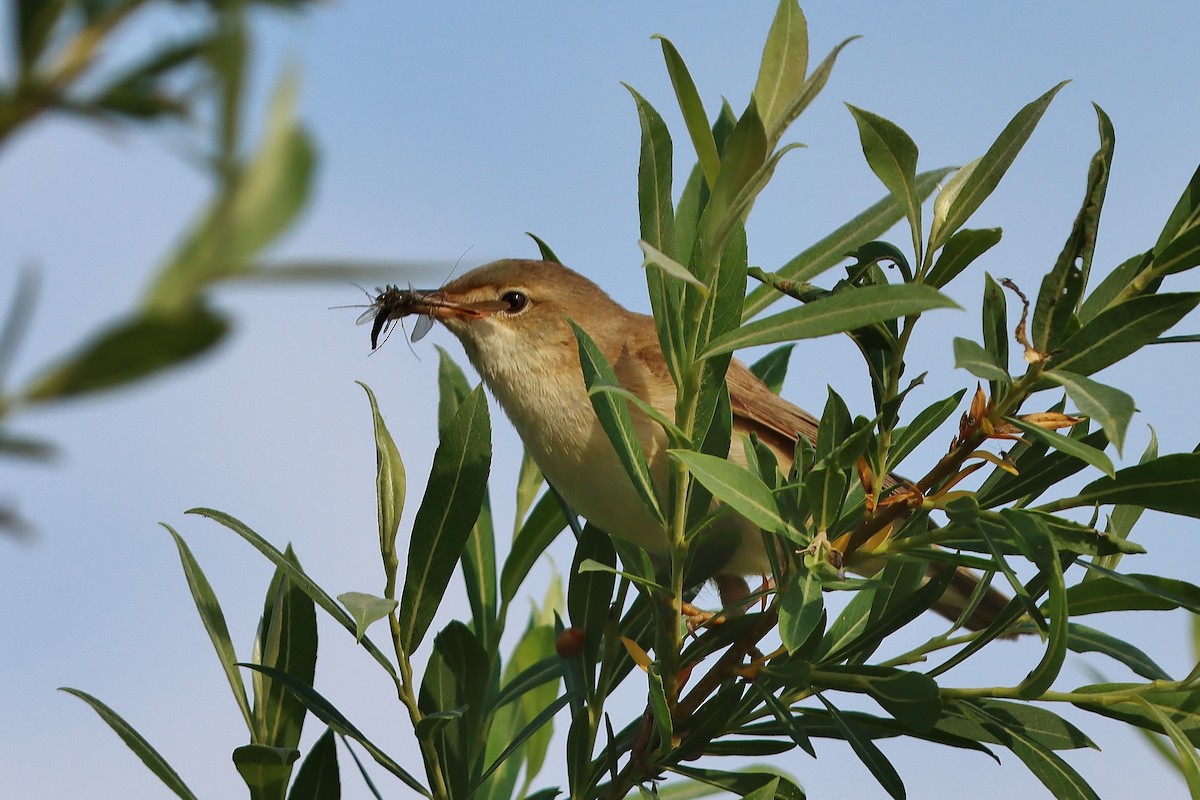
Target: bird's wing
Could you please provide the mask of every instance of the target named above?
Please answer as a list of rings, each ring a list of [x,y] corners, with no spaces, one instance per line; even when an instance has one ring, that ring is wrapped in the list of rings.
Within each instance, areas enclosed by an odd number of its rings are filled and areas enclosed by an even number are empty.
[[[818,428],[818,419],[807,412],[775,394],[740,361],[733,358],[729,365],[726,376],[729,389],[735,431],[743,433],[756,433],[760,439],[771,446],[780,455],[786,457],[786,465],[790,466],[796,441],[801,434],[810,442],[815,442]]]

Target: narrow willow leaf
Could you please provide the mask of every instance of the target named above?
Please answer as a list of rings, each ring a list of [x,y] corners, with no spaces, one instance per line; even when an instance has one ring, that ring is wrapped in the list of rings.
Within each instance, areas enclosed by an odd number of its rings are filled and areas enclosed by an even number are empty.
[[[656,731],[659,738],[659,747],[668,751],[672,746],[673,731],[671,713],[667,700],[658,662],[653,662],[647,670],[649,706]]]
[[[775,500],[770,490],[759,476],[723,458],[687,450],[671,449],[667,451],[673,458],[683,463],[697,480],[715,497],[761,528],[772,531],[788,527],[781,517]]]
[[[367,629],[372,623],[388,616],[398,605],[397,601],[365,593],[355,592],[347,592],[337,596],[338,600],[345,606],[355,621],[357,627],[356,632],[356,640],[360,642]]]
[[[310,749],[300,766],[286,800],[341,800],[341,784],[334,729],[327,728]]]
[[[946,714],[939,726],[989,743],[1006,744],[1004,737],[995,735],[971,720],[977,719],[975,712],[981,711],[1004,727],[1018,728],[1041,746],[1051,750],[1068,750],[1084,748],[1101,749],[1082,730],[1057,714],[1045,708],[1026,703],[988,698],[976,698],[967,700],[951,700],[946,703]],[[964,728],[963,722],[971,726]]]
[[[861,665],[829,666],[812,672],[811,681],[816,686],[854,692],[865,692],[871,696],[900,723],[913,732],[926,732],[932,729],[941,716],[942,708],[938,686],[933,679],[920,673],[892,668]]]
[[[667,127],[659,114],[649,102],[631,87],[626,85],[635,100],[641,128],[641,149],[638,173],[638,192],[641,239],[669,256],[675,248],[674,210],[671,197],[673,144]]]
[[[1044,746],[1019,726],[1009,724],[1001,717],[986,710],[977,708],[974,712],[981,725],[999,739],[1000,743],[1009,748],[1048,789],[1055,798],[1077,798],[1081,800],[1099,800],[1098,796],[1079,774],[1051,750]]]
[[[917,284],[876,285],[844,290],[799,307],[747,324],[710,342],[701,356],[706,358],[750,346],[823,336],[847,331],[938,308],[960,308],[952,300],[931,287]]]
[[[771,129],[782,115],[791,99],[804,86],[808,59],[808,37],[807,24],[803,13],[796,0],[782,0],[778,6],[765,43],[753,95],[767,130]]]
[[[562,264],[562,262],[550,246],[541,238],[532,232],[526,231],[525,235],[531,238],[538,248],[542,260],[554,263]]]
[[[1038,440],[1050,447],[1061,452],[1072,456],[1100,470],[1110,477],[1115,476],[1115,469],[1111,460],[1102,450],[1092,447],[1078,439],[1058,433],[1014,417],[1006,417],[1006,421],[1023,431],[1026,435]]]
[[[643,250],[644,257],[643,266],[657,268],[670,277],[693,285],[703,294],[708,294],[708,287],[691,273],[692,272],[645,240],[639,240],[639,247]]]
[[[255,661],[265,666],[286,672],[297,680],[311,684],[314,679],[318,645],[317,624],[314,603],[297,584],[288,578],[288,573],[277,567],[268,587],[255,645]],[[259,673],[254,673],[252,683],[254,691],[253,712],[259,727],[256,743],[285,749],[298,747],[306,714],[304,705],[282,685]],[[290,544],[283,554],[297,569],[302,568]]]
[[[942,288],[968,267],[985,252],[1001,241],[1002,231],[999,227],[985,229],[961,229],[949,238],[926,278],[925,282],[936,288]]]
[[[1045,377],[1063,387],[1080,412],[1087,415],[1101,426],[1120,456],[1126,431],[1135,409],[1133,398],[1121,390],[1097,382],[1078,374],[1056,369],[1045,372]]]
[[[782,278],[799,282],[808,281],[844,260],[846,254],[866,242],[877,239],[903,217],[903,211],[890,194],[885,197],[797,255],[775,271]],[[772,287],[764,285],[755,288],[747,295],[743,309],[743,320],[749,320],[783,296]],[[916,185],[919,194],[923,201],[937,186],[939,181],[950,172],[949,167],[925,172],[917,176]]]
[[[534,734],[551,721],[554,716],[573,699],[574,695],[568,693],[561,696],[544,709],[517,734],[509,745],[484,772],[474,783],[472,790],[481,785],[497,769],[504,763],[513,752],[517,750]]]
[[[217,522],[240,536],[266,557],[318,605],[353,635],[356,630],[356,624],[351,616],[295,563],[245,524],[223,512],[206,508],[192,508],[185,513],[202,515]],[[369,638],[364,636],[360,643],[388,673],[394,679],[400,678],[388,658]]]
[[[506,559],[501,573],[500,590],[502,601],[507,604],[514,598],[532,566],[550,544],[568,524],[554,492],[546,492],[537,502],[514,539],[512,547]]]
[[[811,471],[804,481],[805,494],[812,514],[812,523],[817,532],[827,532],[840,515],[841,508],[847,485],[846,475],[835,467],[818,466]]]
[[[829,712],[835,724],[855,753],[889,795],[896,800],[903,800],[907,795],[902,781],[895,769],[869,737],[860,733],[841,712],[820,693],[815,694]]]
[[[1200,166],[1192,176],[1164,226],[1155,245],[1154,250],[1160,252],[1183,231],[1200,224]]]
[[[630,411],[624,402],[606,393],[589,394],[594,410],[629,478],[648,511],[658,522],[666,524],[661,503]],[[610,364],[587,332],[571,321],[571,325],[577,341],[579,357],[585,383],[589,390],[596,385],[621,386]]]
[[[1182,580],[1137,573],[1123,574],[1088,565],[1095,574],[1093,579],[1076,584],[1068,589],[1067,597],[1074,615],[1130,610],[1170,610],[1181,607],[1200,615],[1200,587]]]
[[[586,560],[616,568],[616,555],[609,535],[592,525],[587,525],[578,543],[568,584],[567,607],[572,626],[582,631],[584,663],[589,665],[586,674],[594,679],[590,666],[597,662],[600,643],[609,615],[615,582],[613,574],[600,571],[581,573],[579,567]]]
[[[406,475],[398,449],[384,422],[374,393],[366,384],[359,382],[369,398],[373,424],[376,454],[377,517],[380,547],[384,559],[389,581],[394,579],[396,569],[395,542],[403,509],[406,489]]]
[[[1005,510],[1000,513],[1001,518],[1010,528],[1023,552],[1038,568],[1045,580],[1049,597],[1045,605],[1049,627],[1045,651],[1041,659],[1017,687],[1018,694],[1023,698],[1035,699],[1047,692],[1060,672],[1065,659],[1067,648],[1069,611],[1062,565],[1048,529],[1035,515],[1017,511]]]
[[[262,673],[288,687],[314,715],[340,735],[348,736],[356,741],[370,753],[377,763],[412,789],[425,797],[430,797],[429,793],[417,780],[370,740],[334,706],[325,698],[309,685],[297,680],[285,672],[262,665],[243,663],[240,666]]]
[[[815,758],[816,756],[815,750],[808,736],[793,716],[790,709],[783,704],[769,689],[764,687],[761,682],[756,681],[753,685],[759,696],[783,729],[796,745]]]
[[[1052,362],[1055,370],[1065,369],[1080,375],[1089,375],[1123,359],[1150,343],[1181,320],[1200,303],[1200,293],[1169,293],[1148,295],[1133,298],[1100,313],[1062,344],[1062,354]]]
[[[862,150],[870,167],[903,209],[911,230],[913,249],[917,263],[923,258],[922,241],[921,205],[922,201],[916,186],[916,168],[918,156],[918,148],[909,135],[895,123],[871,112],[846,104],[857,123]]]
[[[213,645],[237,704],[252,736],[255,732],[250,706],[243,681],[237,667],[238,660],[219,601],[199,564],[181,536],[170,525],[162,525],[171,534],[177,547],[185,576],[199,615]]]
[[[1095,652],[1107,655],[1148,680],[1171,680],[1170,675],[1143,651],[1131,644],[1101,631],[1076,623],[1070,623],[1068,635],[1068,648],[1075,653]],[[1073,605],[1070,610],[1073,615],[1077,613]]]
[[[1153,268],[1165,276],[1191,269],[1200,264],[1200,223],[1183,231],[1165,247],[1160,252],[1156,252],[1153,261]]]
[[[1136,697],[1137,701],[1152,715],[1166,733],[1177,751],[1181,771],[1185,778],[1191,798],[1200,798],[1200,754],[1184,732],[1162,709],[1143,697]]]
[[[1033,131],[1056,94],[1067,82],[1063,81],[1021,109],[1007,125],[984,155],[966,169],[961,180],[949,182],[943,192],[946,196],[945,202],[940,195],[935,202],[935,216],[932,226],[929,247],[936,251],[964,224],[996,187]]]
[[[671,772],[688,777],[692,781],[715,787],[742,797],[769,785],[775,785],[774,800],[804,800],[805,794],[791,779],[774,772],[755,771],[751,769],[729,772],[685,766],[677,764],[666,768]]]
[[[426,491],[414,520],[399,614],[400,642],[406,653],[412,653],[419,646],[437,609],[479,513],[486,489],[491,457],[490,421],[483,391],[480,386],[465,399],[443,433],[435,454]]]
[[[1007,298],[1003,289],[989,274],[985,273],[981,316],[984,348],[1007,373],[1009,368],[1009,329],[1007,315]],[[993,404],[1000,402],[1007,392],[1006,383],[992,380],[988,385]]]
[[[146,313],[129,316],[102,331],[77,350],[40,373],[23,391],[23,399],[29,402],[42,402],[110,389],[142,379],[168,368],[179,365],[208,351],[224,338],[229,330],[229,323],[224,317],[199,305],[190,305],[165,314]]]
[[[741,216],[747,201],[738,202],[745,188],[751,185],[763,166],[767,164],[770,153],[763,124],[753,100],[752,100],[729,135],[722,152],[720,170],[706,206],[702,236],[703,252],[719,255],[724,248],[725,236]],[[702,280],[711,281],[713,276],[701,274]],[[785,151],[778,151],[772,161],[776,161]]]
[[[807,78],[799,89],[781,109],[775,120],[768,128],[768,141],[773,146],[778,142],[787,129],[821,92],[825,86],[838,56],[843,48],[861,36],[851,36],[836,45]]]
[[[72,695],[86,702],[139,758],[155,776],[159,778],[176,796],[185,800],[196,800],[196,796],[186,785],[178,774],[143,736],[111,708],[93,696],[80,690],[68,687],[59,687],[59,690]]]
[[[1067,508],[1100,504],[1132,505],[1186,516],[1200,518],[1200,453],[1168,454],[1147,463],[1118,470],[1113,478],[1104,477],[1090,483],[1076,496],[1042,505],[1040,509],[1051,513]]]
[[[787,372],[788,364],[794,345],[788,344],[775,349],[749,366],[751,371],[776,394],[780,393]]]
[[[660,40],[664,58],[679,106],[709,188],[714,186],[721,167],[721,161],[713,135],[709,127],[708,119],[694,82],[679,52],[669,40],[656,34],[653,38]]]
[[[966,390],[964,389],[940,401],[935,402],[917,414],[908,425],[895,430],[892,445],[888,455],[889,465],[888,472],[901,463],[908,454],[937,430],[953,413],[958,406]]]
[[[1101,144],[1090,165],[1084,199],[1067,240],[1053,268],[1042,281],[1035,306],[1029,333],[1034,346],[1042,353],[1055,351],[1071,331],[1091,267],[1100,216],[1106,192],[1115,138],[1112,125],[1107,115],[1099,106],[1095,106],[1099,123]]]
[[[299,750],[258,744],[252,744],[235,748],[232,754],[233,763],[249,789],[251,798],[283,798],[290,778],[293,764],[300,756]]]
[[[779,618],[779,634],[783,644],[787,648],[789,653],[794,653],[807,643],[810,637],[820,624],[824,610],[821,582],[815,571],[806,569],[795,571],[785,591],[781,593],[778,610]]]
[[[953,350],[955,358],[955,367],[963,369],[982,379],[1007,384],[1011,383],[1012,379],[1005,368],[997,361],[994,355],[976,342],[960,337],[954,337],[953,342]]]

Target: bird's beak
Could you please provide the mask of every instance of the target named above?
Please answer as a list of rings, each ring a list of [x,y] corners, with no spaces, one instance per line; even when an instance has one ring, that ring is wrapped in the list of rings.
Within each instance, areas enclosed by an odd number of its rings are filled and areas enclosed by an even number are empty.
[[[507,308],[507,304],[500,301],[484,301],[464,302],[456,300],[437,290],[418,290],[414,294],[411,313],[424,314],[440,321],[453,318],[478,318]]]

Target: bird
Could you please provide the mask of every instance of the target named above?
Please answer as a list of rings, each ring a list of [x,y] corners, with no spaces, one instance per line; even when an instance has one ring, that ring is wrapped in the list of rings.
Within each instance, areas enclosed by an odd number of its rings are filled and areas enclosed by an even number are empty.
[[[662,352],[653,316],[625,309],[592,280],[557,262],[505,258],[476,268],[436,289],[405,294],[405,303],[380,307],[378,314],[394,317],[421,312],[442,324],[459,340],[471,364],[510,420],[533,461],[571,509],[608,534],[630,540],[660,560],[666,555],[668,543],[664,526],[646,508],[595,413],[584,380],[572,321],[586,331],[606,358],[622,387],[670,418],[674,413],[676,388]],[[815,442],[819,420],[768,388],[742,361],[733,358],[726,373],[733,423],[728,459],[744,466],[743,435],[753,434],[773,452],[783,473],[790,470],[799,436]],[[740,537],[713,580],[727,609],[748,595],[747,577],[770,575],[772,567],[759,528],[738,514],[724,515]],[[632,422],[656,485],[665,494],[668,470],[668,439],[661,426],[645,413],[631,406]],[[959,567],[935,610],[955,621],[979,579],[970,571]],[[1008,603],[1004,595],[991,587],[965,624],[969,629],[981,629]],[[931,572],[947,568],[931,563]]]

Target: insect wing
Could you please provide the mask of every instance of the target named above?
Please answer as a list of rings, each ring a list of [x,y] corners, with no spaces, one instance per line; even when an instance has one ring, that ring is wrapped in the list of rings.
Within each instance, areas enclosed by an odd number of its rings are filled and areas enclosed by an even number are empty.
[[[414,325],[412,333],[410,337],[410,342],[414,342],[418,341],[426,335],[432,327],[434,320],[432,316],[423,315],[419,315]]]

